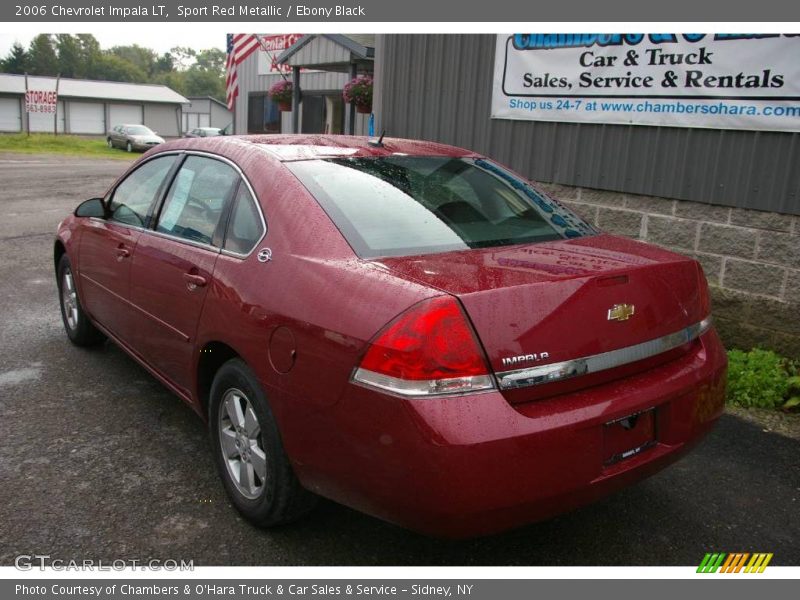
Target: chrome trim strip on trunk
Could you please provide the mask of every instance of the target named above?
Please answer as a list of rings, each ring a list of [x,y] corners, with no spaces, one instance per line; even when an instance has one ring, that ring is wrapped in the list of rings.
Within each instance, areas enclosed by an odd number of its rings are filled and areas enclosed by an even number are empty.
[[[697,338],[711,327],[712,320],[709,316],[701,321],[671,334],[631,346],[599,354],[557,363],[496,373],[499,389],[506,390],[544,384],[614,368],[655,356],[676,348]]]

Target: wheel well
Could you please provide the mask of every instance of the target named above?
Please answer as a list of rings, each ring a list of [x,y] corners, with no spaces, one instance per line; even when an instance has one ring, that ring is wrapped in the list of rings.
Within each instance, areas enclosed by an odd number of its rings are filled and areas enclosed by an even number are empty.
[[[56,272],[58,267],[61,257],[65,254],[66,250],[64,246],[60,240],[56,240],[54,247],[54,264]]]
[[[229,346],[221,342],[214,341],[206,344],[200,352],[197,373],[197,389],[198,397],[202,406],[204,416],[207,416],[211,388],[215,374],[224,363],[231,359],[239,357],[238,353]]]

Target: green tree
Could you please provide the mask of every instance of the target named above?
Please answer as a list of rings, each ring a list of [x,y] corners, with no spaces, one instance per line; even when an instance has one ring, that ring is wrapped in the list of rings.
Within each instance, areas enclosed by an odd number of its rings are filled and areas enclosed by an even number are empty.
[[[156,59],[154,70],[155,74],[168,73],[174,71],[174,63],[173,58],[170,53],[165,53]]]
[[[148,79],[145,73],[137,66],[113,54],[107,53],[103,53],[97,63],[95,70],[96,78],[111,81],[142,83],[146,83]]]
[[[195,68],[223,75],[226,61],[226,53],[220,49],[214,48],[200,50],[196,55],[196,63],[189,68]]]
[[[82,61],[81,45],[78,39],[69,34],[56,34],[56,47],[58,58],[58,70],[62,76],[72,78],[86,77],[85,66]]]
[[[52,76],[57,74],[59,65],[55,48],[51,34],[39,34],[31,41],[28,53],[28,68],[30,73],[36,75],[48,75]]]
[[[0,71],[7,73],[18,74],[22,74],[26,72],[28,68],[28,56],[24,48],[19,42],[15,42],[6,58],[0,61]]]
[[[80,53],[83,77],[92,78],[98,78],[95,74],[96,67],[102,56],[100,45],[96,38],[91,34],[78,34],[75,36],[80,46]]]
[[[111,48],[109,52],[114,55],[134,65],[150,78],[156,71],[156,64],[157,54],[152,50],[135,44],[127,46],[116,46]]]
[[[185,95],[208,95],[220,99],[225,97],[224,81],[221,75],[212,72],[199,69],[190,68],[185,74]]]
[[[176,46],[170,50],[170,55],[172,56],[173,66],[176,70],[186,70],[194,63],[196,55],[196,51],[192,48]]]

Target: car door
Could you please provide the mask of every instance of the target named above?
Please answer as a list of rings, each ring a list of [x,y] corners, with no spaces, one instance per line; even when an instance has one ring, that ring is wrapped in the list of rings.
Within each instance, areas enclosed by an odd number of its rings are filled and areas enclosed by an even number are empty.
[[[132,256],[142,231],[148,224],[156,200],[165,187],[170,171],[176,165],[177,154],[154,158],[142,164],[125,177],[112,191],[107,199],[108,217],[104,219],[96,218],[87,219],[80,240],[78,267],[82,303],[86,311],[105,328],[126,343],[130,343],[130,335],[135,319],[129,300],[129,278]]]
[[[206,156],[188,155],[176,173],[159,213],[155,227],[141,236],[134,255],[131,276],[131,297],[139,313],[144,316],[136,332],[135,349],[159,372],[183,392],[190,391],[193,351],[198,322],[208,289],[212,285],[214,270],[223,234],[225,215],[239,176],[238,171],[227,162]]]
[[[115,145],[119,147],[125,147],[125,128],[122,126],[117,126],[114,131],[112,135],[113,140]]]

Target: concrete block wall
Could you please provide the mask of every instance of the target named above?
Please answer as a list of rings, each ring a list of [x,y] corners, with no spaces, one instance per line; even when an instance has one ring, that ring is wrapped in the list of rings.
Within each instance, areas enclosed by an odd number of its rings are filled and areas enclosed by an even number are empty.
[[[600,229],[662,246],[696,258],[702,264],[711,288],[712,308],[718,330],[727,346],[748,349],[756,346],[773,349],[786,355],[800,358],[800,217],[796,216],[654,197],[544,183],[539,183],[541,187]]]

